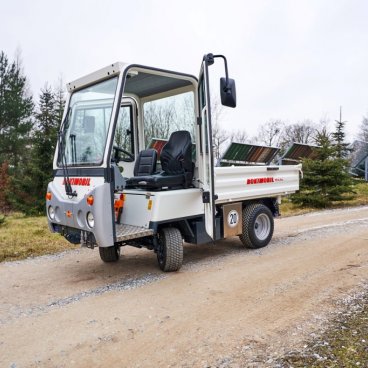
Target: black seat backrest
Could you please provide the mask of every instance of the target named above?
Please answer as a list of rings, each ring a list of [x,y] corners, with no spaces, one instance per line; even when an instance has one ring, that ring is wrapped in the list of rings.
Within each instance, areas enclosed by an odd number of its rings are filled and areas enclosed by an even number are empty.
[[[188,131],[176,131],[171,134],[169,140],[163,148],[160,157],[161,165],[164,172],[169,175],[172,175],[184,173],[190,182],[192,179],[193,174],[192,153],[192,145],[191,136]]]
[[[154,149],[146,149],[148,150],[144,150],[140,151],[136,160],[134,168],[134,176],[143,176],[152,175],[156,170],[157,155],[157,151]]]

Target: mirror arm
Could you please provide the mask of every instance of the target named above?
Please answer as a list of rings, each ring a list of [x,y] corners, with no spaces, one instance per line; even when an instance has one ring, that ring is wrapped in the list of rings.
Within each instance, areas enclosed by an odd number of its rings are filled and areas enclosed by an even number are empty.
[[[228,73],[227,60],[225,56],[223,55],[215,55],[212,57],[217,58],[219,57],[223,59],[224,63],[225,70],[226,82],[226,86],[228,86],[228,80],[229,78]]]
[[[217,58],[222,58],[224,62],[225,69],[226,83],[226,88],[228,88],[228,79],[229,81],[228,71],[227,60],[225,56],[220,54],[218,55],[213,55],[212,53],[208,53],[210,54],[205,55],[205,59],[209,65],[212,65],[214,63],[214,59]]]

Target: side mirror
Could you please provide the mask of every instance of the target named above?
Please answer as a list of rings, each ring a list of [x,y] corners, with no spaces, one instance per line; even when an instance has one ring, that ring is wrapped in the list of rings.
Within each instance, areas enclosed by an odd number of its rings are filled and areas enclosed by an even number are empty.
[[[236,106],[236,93],[235,80],[233,79],[228,78],[228,79],[224,78],[220,78],[220,85],[221,101],[222,105],[235,108]]]

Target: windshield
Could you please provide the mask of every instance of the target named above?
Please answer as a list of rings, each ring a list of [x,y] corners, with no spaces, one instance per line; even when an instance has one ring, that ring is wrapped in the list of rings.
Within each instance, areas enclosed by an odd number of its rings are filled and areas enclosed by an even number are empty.
[[[67,114],[62,130],[62,136],[63,142],[61,151],[58,158],[58,165],[61,165],[61,155],[65,155],[65,160],[68,166],[102,165],[102,164],[114,98],[118,79],[117,77],[101,82],[73,93],[71,97]]]

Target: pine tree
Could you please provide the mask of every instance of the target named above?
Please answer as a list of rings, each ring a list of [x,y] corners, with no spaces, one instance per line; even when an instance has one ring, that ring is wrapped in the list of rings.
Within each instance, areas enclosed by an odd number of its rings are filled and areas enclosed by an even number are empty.
[[[15,183],[18,198],[17,203],[12,204],[26,213],[42,213],[44,209],[44,196],[47,189],[47,184],[52,178],[52,168],[53,158],[57,137],[57,132],[60,122],[58,120],[62,113],[60,110],[62,102],[62,94],[57,95],[47,84],[41,91],[39,99],[38,108],[35,114],[35,124],[30,158],[22,171],[22,180]],[[22,193],[28,193],[24,197]]]
[[[66,101],[65,102],[65,97],[62,79],[60,77],[59,80],[57,87],[56,87],[54,92],[55,106],[55,112],[56,116],[55,116],[58,126],[60,126],[62,121],[63,115],[64,110]]]
[[[292,196],[292,201],[298,205],[320,208],[325,208],[330,206],[335,202],[352,199],[354,197],[353,182],[347,171],[347,161],[341,158],[337,158],[337,147],[331,143],[331,135],[324,129],[316,134],[316,142],[319,146],[316,159],[307,159],[303,160],[303,170],[304,176],[301,182],[299,191]]]
[[[32,127],[32,123],[31,119],[34,105],[33,104],[32,97],[27,94],[27,79],[23,74],[21,66],[19,61],[10,63],[4,52],[0,52],[0,163],[8,160],[10,168],[15,172],[22,159],[27,153],[27,146],[29,143],[30,132]]]
[[[31,144],[32,115],[34,106],[33,101],[27,90],[27,79],[23,72],[19,56],[15,61],[10,62],[4,52],[0,52],[0,164],[6,164],[2,167],[4,183],[6,183],[6,188],[2,187],[4,205],[8,208],[9,203],[14,210],[16,208],[12,205],[17,203],[20,197],[27,197],[26,193],[17,191],[16,187],[17,183],[21,181],[28,160],[29,160]]]
[[[35,169],[39,174],[38,184],[36,188],[37,204],[40,200],[42,205],[38,205],[38,208],[43,208],[44,202],[44,196],[46,192],[48,183],[52,178],[52,173],[53,159],[57,138],[57,133],[60,123],[61,115],[62,117],[61,105],[63,102],[62,95],[57,95],[52,91],[50,87],[46,86],[41,92],[39,103],[39,110],[36,115],[36,119],[38,126],[35,136],[33,163]]]
[[[347,157],[351,151],[348,147],[349,147],[349,143],[345,143],[345,134],[344,130],[346,122],[347,121],[342,121],[342,109],[340,105],[340,116],[339,120],[335,120],[336,124],[336,130],[332,135],[333,138],[335,142],[336,156],[339,159],[343,159]]]

